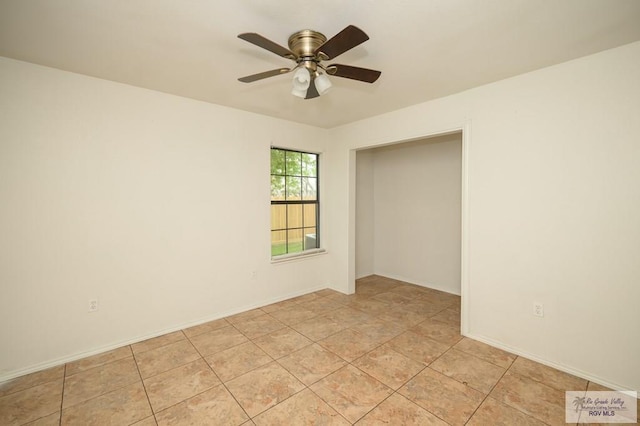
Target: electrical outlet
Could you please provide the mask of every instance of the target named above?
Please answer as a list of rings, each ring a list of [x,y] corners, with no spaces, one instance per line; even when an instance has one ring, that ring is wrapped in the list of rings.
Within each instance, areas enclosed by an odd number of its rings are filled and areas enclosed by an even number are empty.
[[[89,301],[89,307],[88,312],[94,312],[98,311],[98,299],[92,299],[90,300]]]
[[[533,315],[536,316],[540,317],[544,317],[544,307],[542,303],[534,302],[533,307]]]

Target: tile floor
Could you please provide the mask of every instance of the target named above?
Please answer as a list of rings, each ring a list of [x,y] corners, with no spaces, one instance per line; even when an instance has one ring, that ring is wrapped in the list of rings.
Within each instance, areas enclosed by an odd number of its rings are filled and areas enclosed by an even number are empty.
[[[121,348],[0,384],[0,425],[276,425],[370,425],[377,424],[408,425],[564,425],[564,390],[603,390],[597,385],[459,335],[461,301],[457,296],[372,275],[358,281],[356,294],[348,296],[331,290],[323,290]]]

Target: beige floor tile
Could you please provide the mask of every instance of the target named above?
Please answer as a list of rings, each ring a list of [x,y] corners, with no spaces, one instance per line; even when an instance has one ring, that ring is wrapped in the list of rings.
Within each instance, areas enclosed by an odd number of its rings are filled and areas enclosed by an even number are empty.
[[[380,301],[384,303],[391,304],[397,304],[401,305],[410,302],[415,299],[409,295],[404,295],[398,292],[389,291],[387,292],[379,293],[373,296],[372,295],[372,299]]]
[[[27,423],[25,426],[59,426],[60,422],[61,412],[57,412],[52,414],[38,419],[32,422]]]
[[[260,308],[256,308],[248,311],[243,312],[224,318],[227,321],[232,324],[236,324],[240,322],[266,314],[266,311],[264,311]]]
[[[481,405],[466,425],[469,426],[484,426],[488,425],[503,426],[511,426],[515,425],[522,426],[544,426],[545,424],[534,418],[527,415],[516,409],[501,403],[489,396]]]
[[[287,326],[272,316],[267,314],[268,315],[263,315],[240,322],[235,324],[235,328],[245,335],[248,339],[254,339],[285,327]]]
[[[385,321],[398,324],[399,325],[406,329],[410,328],[430,318],[429,315],[419,311],[394,306],[378,316],[379,319]]]
[[[294,306],[278,310],[271,313],[271,315],[280,321],[288,325],[293,325],[317,316],[317,314],[310,310],[304,308],[299,304]]]
[[[216,330],[230,325],[231,324],[223,318],[211,321],[182,330],[185,335],[189,338],[193,337],[197,335]]]
[[[431,290],[424,293],[421,297],[422,298],[432,303],[442,304],[446,304],[448,306],[453,306],[451,305],[459,304],[461,300],[460,296],[448,293],[435,290]]]
[[[451,349],[431,364],[430,368],[484,393],[488,394],[501,377],[502,377],[506,370],[502,368],[469,354]]]
[[[117,425],[128,425],[149,417],[152,413],[142,383],[138,382],[89,400],[77,405],[62,410],[62,416],[61,425],[64,426],[76,425],[80,426],[91,425],[104,425],[108,424]]]
[[[314,300],[302,303],[297,306],[301,308],[312,312],[316,315],[321,315],[333,310],[343,307],[345,305],[338,303],[336,303],[323,297],[321,297]]]
[[[349,295],[341,293],[336,292],[336,294],[329,296],[325,297],[326,300],[335,303],[336,305],[340,305],[340,307],[343,307],[347,305],[351,299],[351,295]]]
[[[587,388],[588,391],[611,391],[614,389],[609,388],[599,384],[589,381]]]
[[[189,339],[202,356],[208,356],[246,342],[249,341],[245,336],[232,326],[225,327],[209,332],[197,335]]]
[[[157,424],[154,416],[151,416],[133,424],[132,426],[157,426]]]
[[[261,307],[260,309],[267,313],[272,313],[278,310],[288,308],[299,304],[300,302],[299,301],[295,301],[291,299],[289,299],[278,302],[265,306]]]
[[[131,345],[131,348],[134,354],[139,354],[143,352],[161,347],[173,343],[181,341],[186,339],[186,338],[182,331],[176,331],[137,343]]]
[[[445,303],[435,303],[429,302],[419,298],[414,300],[403,305],[403,307],[405,310],[414,312],[426,315],[427,317],[431,317],[438,314],[443,311],[447,309],[449,305]]]
[[[454,346],[455,349],[475,356],[503,368],[509,368],[517,356],[508,352],[499,349],[475,340],[465,337]]]
[[[206,357],[205,359],[213,369],[222,381],[226,382],[232,379],[273,361],[273,359],[252,342],[247,342]]]
[[[513,373],[509,370],[498,383],[489,395],[497,400],[541,421],[551,425],[565,425],[565,392],[551,387],[521,375]]]
[[[462,425],[468,420],[485,397],[483,393],[464,385],[427,367],[398,391],[402,395],[448,423],[452,425]]]
[[[381,344],[397,336],[407,330],[402,325],[395,323],[376,319],[367,322],[354,325],[350,327],[353,330],[368,337],[369,338]]]
[[[323,339],[318,342],[321,346],[339,356],[349,362],[353,361],[376,347],[379,345],[378,341],[372,339],[362,334],[350,329],[347,329]]]
[[[518,357],[511,366],[510,371],[543,383],[556,389],[564,391],[571,390],[587,390],[588,381],[584,379],[571,375],[522,357]]]
[[[458,328],[451,327],[437,321],[427,320],[411,328],[411,331],[421,335],[448,345],[450,346],[455,344],[462,339]]]
[[[427,292],[427,288],[415,285],[400,285],[393,288],[388,291],[408,296],[413,299],[421,296]]]
[[[302,303],[314,300],[316,300],[319,296],[315,294],[313,293],[314,292],[310,293],[292,298],[291,300],[300,303]]]
[[[269,355],[275,359],[277,359],[287,355],[312,343],[309,339],[289,327],[281,329],[254,340],[254,343],[257,345]]]
[[[15,425],[24,424],[44,417],[59,411],[62,399],[63,378],[60,378],[56,380],[11,393],[0,398],[0,425]]]
[[[132,357],[132,352],[130,346],[125,346],[120,348],[92,356],[68,363],[67,362],[65,373],[67,377],[80,372],[88,370],[95,367],[100,366],[122,359]]]
[[[234,426],[239,425],[248,420],[248,416],[224,386],[220,385],[191,398],[156,414],[156,418],[158,426],[192,426],[199,425]]]
[[[320,340],[345,329],[346,327],[329,318],[324,316],[320,316],[292,325],[291,327],[313,341],[317,341]]]
[[[350,365],[348,365],[312,385],[310,389],[350,422],[355,422],[362,417],[390,395],[394,391],[369,375]]]
[[[415,426],[447,426],[447,423],[397,393],[392,395],[375,408],[359,421],[355,424],[359,426],[390,425]]]
[[[311,425],[336,426],[349,425],[351,424],[310,390],[305,389],[266,411],[254,418],[254,423],[259,426],[305,425]]]
[[[349,303],[349,307],[359,310],[369,315],[376,317],[382,314],[388,310],[390,306],[388,303],[378,300],[371,298],[367,298],[363,299],[357,299],[353,300]]]
[[[317,344],[312,344],[278,360],[281,365],[306,385],[308,386],[323,378],[346,365],[346,362],[341,358]]]
[[[314,294],[317,296],[324,297],[341,294],[343,294],[335,290],[326,288],[326,289],[319,290],[313,293]]]
[[[390,291],[395,288],[404,285],[399,282],[395,280],[384,277],[379,276],[375,276],[375,277],[367,281],[365,286],[360,284],[365,284],[365,281],[356,282],[356,293],[364,291],[370,292],[374,292],[377,294]]]
[[[323,316],[345,327],[349,327],[363,322],[369,321],[373,319],[373,317],[361,311],[348,307],[344,307],[329,312],[324,315]]]
[[[444,344],[430,339],[411,331],[407,331],[386,343],[386,344],[396,351],[414,360],[422,363],[427,366],[449,349],[449,345]]]
[[[0,384],[0,397],[32,387],[41,385],[49,382],[61,380],[64,376],[65,366],[61,365],[52,368],[22,376]]]
[[[374,350],[355,360],[352,364],[391,388],[396,390],[410,379],[421,371],[425,367],[422,363],[411,359],[385,345]]]
[[[144,380],[145,388],[153,410],[154,412],[158,412],[170,406],[194,396],[204,391],[219,385],[221,382],[204,360],[199,359],[193,362],[154,376]]]
[[[431,316],[432,320],[438,321],[455,328],[460,330],[461,320],[461,316],[460,312],[457,312],[451,309],[444,309],[435,315]]]
[[[200,358],[200,355],[188,340],[184,340],[159,347],[155,349],[137,354],[135,358],[142,378],[147,378],[194,361]]]
[[[281,366],[275,362],[262,366],[230,381],[226,384],[229,390],[251,418],[283,401],[290,396],[304,389],[304,385]]]
[[[63,409],[83,402],[131,384],[141,381],[135,361],[131,358],[126,358],[99,367],[76,374],[65,379],[64,392]]]

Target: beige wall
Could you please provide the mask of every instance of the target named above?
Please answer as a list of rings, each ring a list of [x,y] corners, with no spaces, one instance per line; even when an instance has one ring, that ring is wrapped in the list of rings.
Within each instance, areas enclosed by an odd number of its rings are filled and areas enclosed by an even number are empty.
[[[341,289],[353,289],[355,234],[355,150],[463,129],[463,264],[462,270],[463,330],[465,334],[603,384],[623,389],[640,389],[640,338],[640,310],[636,309],[640,294],[640,201],[639,195],[640,165],[640,42],[611,50],[331,130],[332,183],[327,189],[338,199],[348,199],[333,213],[332,242],[343,250],[350,262],[334,259],[332,283]],[[544,303],[545,318],[533,317],[533,302]]]
[[[461,134],[443,136],[357,152],[357,166],[365,168],[357,171],[356,244],[357,276],[368,275],[358,268],[372,262],[373,273],[453,293],[460,294],[461,199]],[[359,209],[361,199],[367,208]],[[367,156],[371,157],[371,165],[367,164]]]
[[[0,380],[19,374],[287,297],[329,285],[327,255],[285,264],[270,264],[269,219],[269,150],[270,144],[323,152],[322,130],[129,86],[0,58],[0,342]],[[99,298],[99,312],[87,313],[89,299]]]
[[[361,278],[375,273],[374,251],[375,247],[375,220],[374,197],[374,156],[371,150],[358,151],[356,158],[356,221],[355,225],[356,229],[355,269],[357,278]]]

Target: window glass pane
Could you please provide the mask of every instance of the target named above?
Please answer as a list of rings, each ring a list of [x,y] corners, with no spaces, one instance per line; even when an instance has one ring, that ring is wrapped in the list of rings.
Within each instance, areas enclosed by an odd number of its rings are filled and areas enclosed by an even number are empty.
[[[286,198],[289,200],[301,200],[301,178],[297,177],[293,177],[287,176],[286,179]]]
[[[290,175],[299,176],[301,175],[301,159],[302,153],[296,152],[286,151],[286,175]]]
[[[285,173],[285,151],[276,149],[271,149],[271,174],[275,174],[284,175]]]
[[[271,231],[271,255],[274,256],[282,255],[287,253],[286,248],[286,231]]]
[[[304,225],[307,226],[315,227],[316,225],[317,204],[305,204],[303,208],[304,220]]]
[[[303,209],[301,204],[291,204],[287,206],[287,214],[288,212],[287,220],[287,228],[291,229],[292,228],[299,228],[303,227]]]
[[[302,153],[302,175],[304,176],[317,177],[317,155],[313,154]]]
[[[286,205],[271,205],[271,230],[282,229],[286,229]]]
[[[303,229],[296,229],[287,231],[288,243],[287,247],[288,249],[288,253],[292,253],[299,252],[303,250]]]
[[[319,212],[318,173],[319,155],[315,154],[276,148],[272,148],[270,153],[271,189],[271,255],[276,256],[298,252],[319,247],[319,241],[316,234],[319,228]]]
[[[318,248],[318,243],[316,235],[316,229],[314,228],[304,228],[304,250],[315,249],[313,248]]]
[[[302,191],[303,199],[308,200],[317,200],[317,178],[311,178],[303,177],[302,180]]]
[[[275,176],[271,175],[271,200],[285,200],[285,178],[282,176]]]

